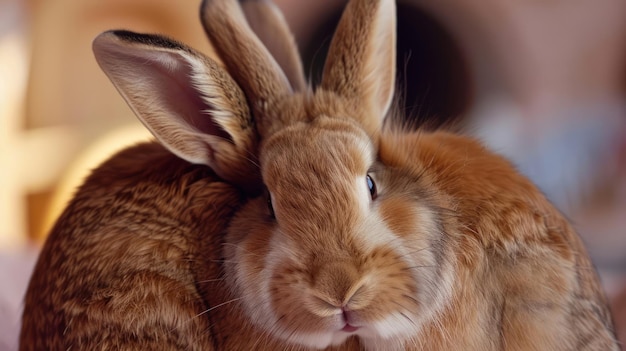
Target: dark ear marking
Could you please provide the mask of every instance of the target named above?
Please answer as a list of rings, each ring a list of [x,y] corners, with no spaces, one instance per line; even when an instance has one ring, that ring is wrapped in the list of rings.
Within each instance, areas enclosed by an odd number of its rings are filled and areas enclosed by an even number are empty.
[[[174,40],[161,35],[153,34],[146,34],[138,33],[126,30],[113,30],[108,32],[113,34],[121,40],[131,43],[137,43],[164,48],[166,49],[183,50],[187,51],[186,47],[182,44]]]

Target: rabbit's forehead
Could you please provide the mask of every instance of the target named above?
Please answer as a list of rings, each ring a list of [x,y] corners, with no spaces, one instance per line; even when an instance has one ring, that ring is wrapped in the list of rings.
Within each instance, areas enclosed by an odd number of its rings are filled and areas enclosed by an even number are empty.
[[[365,175],[375,160],[375,151],[372,143],[365,133],[357,128],[343,126],[339,128],[318,127],[303,123],[286,129],[276,134],[265,144],[261,156],[261,162],[264,178],[269,187],[284,180],[309,182],[313,181],[328,182],[329,178],[344,177],[345,180]]]

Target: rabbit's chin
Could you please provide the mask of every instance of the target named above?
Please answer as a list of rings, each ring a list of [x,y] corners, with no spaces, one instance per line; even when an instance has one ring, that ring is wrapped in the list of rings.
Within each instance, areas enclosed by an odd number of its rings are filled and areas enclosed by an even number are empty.
[[[313,349],[324,349],[333,346],[338,346],[344,343],[351,337],[357,337],[361,346],[367,350],[380,350],[383,344],[385,350],[397,350],[403,349],[404,341],[416,333],[413,325],[408,325],[401,323],[396,323],[394,315],[382,321],[357,327],[340,327],[326,331],[322,331],[314,333],[301,333],[285,330],[279,336],[291,344],[295,344]]]

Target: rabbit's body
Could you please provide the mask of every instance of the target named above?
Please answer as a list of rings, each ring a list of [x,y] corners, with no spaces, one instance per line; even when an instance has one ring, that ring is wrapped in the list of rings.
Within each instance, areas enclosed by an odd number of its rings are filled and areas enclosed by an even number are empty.
[[[244,202],[238,190],[215,177],[208,167],[187,164],[157,144],[144,144],[123,151],[94,171],[59,220],[43,250],[27,295],[21,350],[59,349],[109,349],[146,350],[150,349],[225,350],[280,349],[281,342],[248,324],[238,296],[232,293],[222,268],[225,233],[231,216]],[[413,183],[415,193],[441,215],[436,224],[449,235],[430,245],[441,263],[448,262],[447,273],[455,275],[449,305],[438,318],[426,322],[418,335],[401,348],[407,350],[583,350],[583,340],[590,350],[611,350],[610,314],[585,250],[567,222],[546,203],[542,195],[526,180],[512,171],[508,164],[469,140],[444,133],[400,135],[391,133],[381,140],[381,162],[404,171],[407,177],[400,182]],[[400,199],[390,205],[389,211],[401,211],[411,199]],[[337,350],[362,350],[354,338]],[[542,281],[529,287],[523,283]],[[507,222],[508,231],[499,230]]]
[[[528,180],[518,174],[510,164],[469,139],[442,132],[408,132],[383,120],[389,111],[394,86],[395,20],[393,0],[351,0],[331,45],[321,85],[315,92],[303,85],[300,62],[280,16],[267,1],[205,0],[201,20],[229,71],[182,44],[161,37],[121,31],[103,33],[93,42],[99,63],[141,120],[173,155],[153,143],[125,150],[93,172],[57,223],[42,253],[27,294],[21,349],[65,349],[340,350],[588,350],[617,350],[607,303],[585,249],[567,221]],[[268,52],[258,38],[283,41]],[[257,13],[252,29],[244,14]]]
[[[173,349],[206,350],[210,340],[211,314],[200,315],[205,305],[196,287],[201,286],[194,267],[205,267],[210,270],[220,258],[220,240],[219,236],[239,202],[238,191],[217,179],[209,168],[190,164],[178,158],[157,143],[140,145],[123,151],[96,169],[79,190],[56,224],[42,251],[26,296],[21,341],[21,350],[112,350],[121,349],[144,350]]]

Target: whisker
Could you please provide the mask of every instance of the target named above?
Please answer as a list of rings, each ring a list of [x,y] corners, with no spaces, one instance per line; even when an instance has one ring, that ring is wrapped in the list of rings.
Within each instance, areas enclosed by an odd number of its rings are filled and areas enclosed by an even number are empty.
[[[260,335],[250,349],[253,350],[255,350],[261,341],[264,340],[267,342],[268,335],[272,333],[274,328],[277,323],[276,321],[273,326],[269,328],[267,328],[271,331],[269,333],[264,330],[259,333]]]
[[[416,327],[417,326],[415,322],[407,315],[403,312],[400,312],[400,316],[401,315],[409,321],[412,325]]]
[[[244,298],[242,297],[238,297],[240,298],[235,298],[219,304],[211,307],[202,312],[199,313],[184,323],[184,324],[188,324],[189,323],[194,319],[195,319],[212,311],[218,308],[232,303],[240,300]],[[170,333],[174,331],[179,328],[178,326],[168,331],[170,332]]]
[[[428,246],[406,253],[405,254],[396,256],[397,259],[400,259],[405,257],[411,255],[433,248],[433,246]]]
[[[214,310],[218,308],[243,299],[243,297],[238,297],[219,304],[211,307],[193,317],[196,318],[209,312]]]
[[[276,332],[277,326],[281,319],[282,319],[286,316],[284,315],[283,315],[277,319],[273,324],[273,325],[266,329],[269,331],[263,331],[255,343],[250,349],[252,350],[256,349],[256,347],[261,341],[262,340],[267,340],[268,335],[277,334]]]
[[[256,161],[256,155],[249,151],[247,151],[247,152],[249,156],[245,156],[245,159],[258,168],[260,168],[260,164]]]

